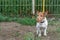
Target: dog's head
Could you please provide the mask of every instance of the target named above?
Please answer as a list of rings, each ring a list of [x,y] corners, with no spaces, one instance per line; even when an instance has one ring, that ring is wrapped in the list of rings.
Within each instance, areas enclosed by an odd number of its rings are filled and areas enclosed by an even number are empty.
[[[43,12],[37,11],[37,20],[36,18],[37,22],[40,22],[47,16],[48,12],[49,11]]]

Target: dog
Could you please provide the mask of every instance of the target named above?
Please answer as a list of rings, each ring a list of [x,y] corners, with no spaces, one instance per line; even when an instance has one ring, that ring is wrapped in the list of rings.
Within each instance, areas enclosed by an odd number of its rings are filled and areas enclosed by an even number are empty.
[[[41,36],[42,35],[42,31],[43,31],[43,35],[46,36],[47,36],[47,30],[48,22],[46,17],[48,13],[48,11],[44,12],[37,11],[37,15],[36,22],[37,20],[36,27],[36,32],[38,36]]]

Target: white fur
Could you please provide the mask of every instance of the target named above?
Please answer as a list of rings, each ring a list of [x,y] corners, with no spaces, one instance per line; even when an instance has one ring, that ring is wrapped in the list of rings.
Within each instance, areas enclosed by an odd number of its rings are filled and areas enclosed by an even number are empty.
[[[48,22],[46,18],[46,17],[41,21],[45,21],[43,23],[37,22],[36,27],[37,31],[36,31],[38,36],[41,36],[41,32],[42,32],[40,29],[42,26],[44,28],[43,33],[45,37],[46,35],[47,37],[47,32],[46,32],[48,24]]]

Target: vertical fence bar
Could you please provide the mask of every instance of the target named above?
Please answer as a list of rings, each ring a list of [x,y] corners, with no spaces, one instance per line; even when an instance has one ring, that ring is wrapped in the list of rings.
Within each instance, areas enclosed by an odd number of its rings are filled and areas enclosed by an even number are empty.
[[[53,1],[53,15],[54,13],[54,0]]]
[[[23,8],[24,9],[23,5],[24,7],[24,0],[23,0],[22,9],[22,12],[24,12]],[[22,16],[24,16],[23,14]]]
[[[6,8],[5,4],[6,6],[5,0],[4,0],[3,5],[4,5],[4,9],[3,12],[4,10],[3,15],[5,11],[5,6]],[[6,13],[6,15],[7,15],[7,14]]]
[[[30,3],[30,2],[28,0],[29,4],[29,12],[31,12],[31,11],[30,8],[31,10]],[[29,15],[30,15],[30,14],[29,13]]]
[[[57,15],[58,13],[58,0],[57,1]]]
[[[26,7],[25,5],[26,9],[26,14],[27,12],[27,0],[26,1]]]
[[[2,6],[2,0],[1,1],[1,10],[3,13]]]
[[[35,0],[32,0],[32,12],[34,16],[35,13]]]
[[[42,3],[43,3],[42,10],[44,13],[45,9],[45,0],[43,0]]]
[[[2,5],[1,7],[2,3],[2,0],[0,5],[1,9],[1,14],[2,12]]]
[[[20,1],[20,3],[19,8],[20,6],[19,13],[21,17],[21,0]]]
[[[50,7],[48,5],[48,9],[50,13]],[[48,1],[49,3],[50,6],[50,0]]]
[[[39,8],[40,4],[39,6],[39,0],[38,1],[38,6],[37,4],[38,8],[39,12],[40,11]]]
[[[25,15],[24,8],[24,0],[23,1],[23,12]],[[24,15],[23,16],[24,18]]]

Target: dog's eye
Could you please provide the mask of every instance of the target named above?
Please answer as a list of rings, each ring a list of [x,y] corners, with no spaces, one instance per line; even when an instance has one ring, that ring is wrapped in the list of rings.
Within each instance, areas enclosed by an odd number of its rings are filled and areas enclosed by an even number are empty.
[[[42,17],[44,15],[39,15]]]

